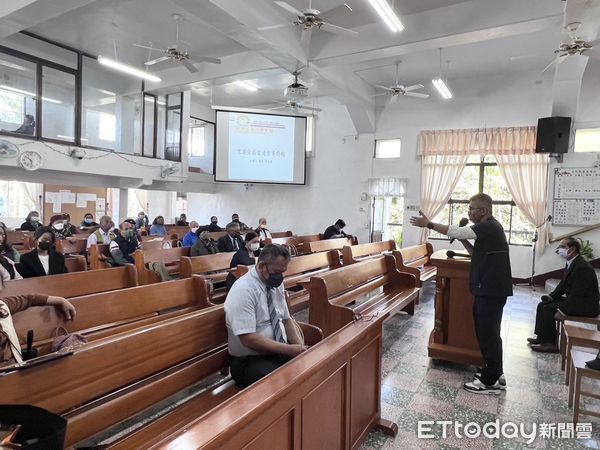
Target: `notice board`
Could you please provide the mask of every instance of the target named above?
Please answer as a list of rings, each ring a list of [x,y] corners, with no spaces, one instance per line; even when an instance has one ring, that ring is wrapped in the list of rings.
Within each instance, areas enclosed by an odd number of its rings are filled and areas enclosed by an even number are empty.
[[[107,208],[107,188],[101,187],[82,187],[58,185],[44,185],[44,221],[47,225],[52,216],[61,213],[65,213],[71,215],[71,223],[78,227],[82,221],[85,214],[89,213],[93,214],[96,222],[98,222],[100,217],[106,214]]]
[[[586,168],[556,168],[554,175],[553,225],[568,225],[585,226],[600,223],[600,167],[588,167]]]

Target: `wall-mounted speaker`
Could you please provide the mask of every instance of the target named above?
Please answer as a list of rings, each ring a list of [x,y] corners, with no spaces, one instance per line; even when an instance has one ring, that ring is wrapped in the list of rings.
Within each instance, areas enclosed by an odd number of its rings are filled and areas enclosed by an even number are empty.
[[[545,153],[562,154],[568,152],[571,123],[571,117],[556,117],[540,118],[538,121],[536,147],[536,153]]]

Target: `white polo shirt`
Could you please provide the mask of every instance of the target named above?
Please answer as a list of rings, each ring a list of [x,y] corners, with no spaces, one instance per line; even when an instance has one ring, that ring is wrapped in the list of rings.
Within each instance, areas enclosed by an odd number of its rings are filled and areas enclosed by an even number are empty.
[[[260,277],[255,267],[235,282],[228,294],[224,305],[228,335],[228,346],[230,355],[239,357],[262,354],[242,345],[239,336],[243,334],[256,333],[275,341],[267,300],[267,287]],[[272,299],[278,317],[282,320],[291,319],[286,303],[283,284],[276,288],[272,289]],[[287,338],[283,324],[281,326],[285,341],[287,342]]]

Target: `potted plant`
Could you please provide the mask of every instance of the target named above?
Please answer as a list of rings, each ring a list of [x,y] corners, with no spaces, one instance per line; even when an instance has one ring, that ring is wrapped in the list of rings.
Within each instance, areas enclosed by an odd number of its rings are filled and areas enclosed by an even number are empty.
[[[587,260],[590,261],[594,259],[593,250],[592,246],[589,240],[585,240],[585,241],[580,238],[577,238],[581,245],[580,254],[582,256]]]

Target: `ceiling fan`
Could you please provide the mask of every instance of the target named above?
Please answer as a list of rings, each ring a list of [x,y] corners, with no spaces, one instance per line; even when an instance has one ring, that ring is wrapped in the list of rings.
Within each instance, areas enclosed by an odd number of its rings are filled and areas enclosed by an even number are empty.
[[[358,35],[358,32],[326,22],[322,17],[340,8],[352,11],[352,8],[346,3],[333,9],[323,13],[316,9],[312,9],[312,0],[309,0],[309,8],[301,11],[284,1],[277,0],[273,3],[297,17],[291,22],[302,30],[300,43],[308,59],[311,36],[313,29],[317,28],[331,33],[349,37],[354,37]],[[259,31],[265,31],[270,29],[279,28],[283,26],[287,26],[287,24],[258,28]]]
[[[394,103],[398,100],[399,96],[406,96],[425,99],[429,98],[429,94],[417,92],[412,92],[425,87],[421,84],[417,84],[406,87],[399,84],[399,80],[398,76],[399,66],[400,62],[396,62],[396,74],[395,85],[391,86],[375,85],[376,88],[383,89],[388,92],[377,94],[374,96],[391,95],[390,104]]]
[[[573,37],[570,42],[561,42],[558,49],[553,52],[557,55],[556,58],[541,71],[544,72],[550,68],[563,62],[567,57],[577,55],[583,55],[596,57],[600,57],[598,50],[594,50],[594,47],[600,47],[600,40],[590,42],[578,37]],[[574,31],[579,27],[576,24]],[[571,24],[567,27],[574,26],[574,24]]]
[[[157,58],[146,61],[143,65],[150,66],[168,60],[173,60],[182,64],[189,72],[194,73],[198,72],[198,70],[191,62],[206,62],[214,64],[221,64],[221,59],[196,55],[191,55],[189,51],[180,47],[180,43],[190,44],[180,39],[180,24],[183,20],[183,16],[174,13],[173,18],[175,20],[177,29],[176,34],[176,43],[167,47],[167,49],[162,49],[144,45],[136,44],[132,44],[134,46],[160,52],[164,55]]]
[[[297,112],[301,110],[305,110],[315,112],[320,112],[323,110],[320,108],[312,107],[304,105],[299,103],[295,100],[289,100],[285,101],[273,100],[273,102],[282,105],[274,108],[269,108],[269,110],[273,110],[290,109],[295,112]]]

